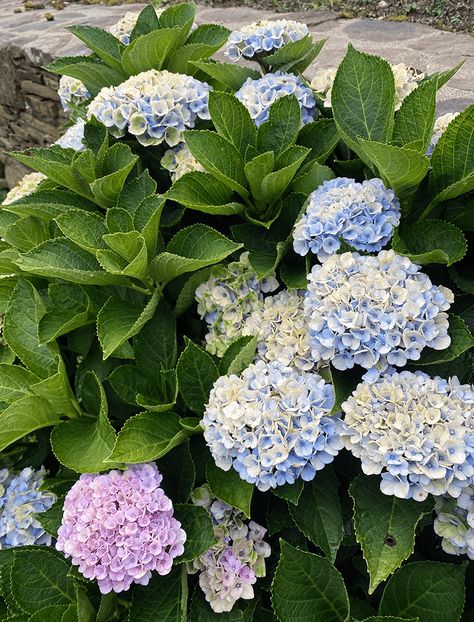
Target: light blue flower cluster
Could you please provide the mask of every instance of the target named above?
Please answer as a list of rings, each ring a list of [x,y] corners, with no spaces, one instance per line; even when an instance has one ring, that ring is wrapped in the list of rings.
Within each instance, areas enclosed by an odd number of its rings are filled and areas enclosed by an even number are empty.
[[[70,103],[76,106],[86,101],[91,98],[91,94],[81,80],[67,76],[61,76],[59,83],[58,93],[62,107],[66,111],[70,110]]]
[[[448,496],[438,497],[435,510],[437,515],[434,524],[434,532],[442,538],[441,543],[443,550],[449,554],[456,555],[462,555],[466,554],[472,560],[474,560],[474,485],[470,485],[463,489],[459,497],[456,500]]]
[[[293,234],[295,252],[303,256],[310,252],[315,253],[322,262],[340,249],[340,237],[355,249],[370,252],[378,252],[387,244],[400,220],[400,205],[393,191],[385,187],[381,179],[376,178],[359,182],[343,177],[327,181],[311,194],[304,214],[296,225]]]
[[[161,166],[169,171],[172,182],[174,182],[187,173],[195,171],[204,171],[204,169],[198,161],[194,158],[186,144],[184,142],[166,151],[161,160]]]
[[[12,474],[4,467],[0,472],[0,549],[30,545],[51,545],[51,537],[43,528],[36,516],[49,509],[57,498],[53,493],[39,490],[44,480],[45,472],[44,467],[35,472],[32,468],[26,468],[16,475]]]
[[[265,491],[287,483],[292,485],[299,477],[308,482],[315,477],[316,472],[332,461],[343,446],[341,435],[343,424],[338,416],[328,416],[334,404],[334,388],[316,373],[300,372],[276,362],[267,363],[261,360],[246,368],[240,377],[236,375],[222,376],[214,383],[201,424],[204,430],[204,436],[218,467],[228,471],[232,466],[245,481],[256,485],[259,490]]]
[[[83,119],[78,119],[74,124],[67,129],[63,136],[58,139],[55,144],[57,144],[63,148],[70,148],[76,151],[80,151],[84,150],[85,146],[83,142],[84,136],[84,131],[85,123]]]
[[[211,87],[207,84],[186,75],[171,73],[167,71],[150,70],[131,77],[119,86],[103,88],[88,107],[88,116],[96,118],[108,128],[115,137],[121,137],[128,131],[143,145],[158,145],[164,141],[172,147],[182,141],[182,134],[185,129],[193,128],[198,119],[209,119],[208,98]]]
[[[315,97],[312,90],[305,85],[301,78],[295,75],[276,72],[267,74],[261,78],[253,80],[249,77],[235,95],[245,106],[249,111],[251,117],[258,127],[269,119],[270,106],[280,98],[289,95],[295,95],[298,101],[301,109],[303,125],[313,121],[317,113]]]
[[[344,445],[361,460],[363,472],[368,475],[382,473],[380,488],[384,494],[423,501],[429,494],[438,495],[448,494],[453,497],[459,497],[463,489],[474,481],[474,386],[462,385],[455,376],[448,381],[439,377],[431,378],[423,372],[402,371],[384,374],[374,382],[359,384],[354,392],[342,405],[345,416]]]
[[[205,508],[210,514],[213,524],[216,543],[203,554],[186,565],[190,575],[199,572],[199,584],[214,612],[219,613],[231,611],[238,599],[254,599],[253,585],[258,577],[265,577],[265,559],[271,555],[270,545],[263,540],[267,530],[253,521],[247,523],[242,512],[213,496],[206,485],[193,491],[191,497],[194,504]]]
[[[242,27],[240,30],[233,31],[230,35],[224,53],[230,60],[236,61],[243,57],[245,59],[253,59],[256,55],[263,57],[279,49],[284,45],[288,43],[300,40],[310,33],[306,24],[292,20],[262,20]]]
[[[419,266],[391,251],[382,251],[376,256],[362,256],[357,253],[345,253],[331,256],[321,265],[315,265],[308,277],[309,283],[304,306],[309,328],[311,351],[314,362],[325,361],[330,362],[336,369],[343,370],[351,368],[357,364],[367,369],[376,368],[382,372],[388,365],[403,366],[410,360],[418,360],[425,346],[441,351],[450,345],[448,316],[445,312],[454,300],[453,293],[445,287],[433,285],[428,276],[421,272]]]

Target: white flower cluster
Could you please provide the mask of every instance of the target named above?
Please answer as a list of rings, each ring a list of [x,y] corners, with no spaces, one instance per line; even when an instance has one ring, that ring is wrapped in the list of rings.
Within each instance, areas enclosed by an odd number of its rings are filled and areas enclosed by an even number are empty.
[[[195,297],[198,304],[197,310],[201,318],[205,320],[209,327],[209,331],[206,336],[206,349],[212,354],[222,356],[232,341],[241,336],[244,321],[252,312],[257,302],[263,298],[264,293],[273,292],[279,285],[273,275],[260,280],[250,264],[248,253],[242,253],[239,260],[231,263],[226,266],[220,265],[213,268],[209,279],[196,288]]]
[[[62,136],[54,143],[64,148],[70,148],[76,151],[82,151],[85,147],[84,142],[83,144],[85,123],[83,119],[78,119],[74,124],[67,129],[63,136]]]
[[[91,98],[91,95],[81,80],[67,76],[60,77],[58,93],[63,108],[66,112],[70,110],[69,104],[71,103],[76,106],[86,101]]]
[[[194,171],[204,171],[204,169],[191,153],[185,142],[183,142],[166,151],[161,160],[161,166],[170,172],[171,181],[174,182],[187,173]]]
[[[106,126],[114,136],[121,137],[128,131],[143,145],[157,145],[165,141],[172,147],[182,141],[182,134],[185,129],[194,128],[197,119],[209,119],[208,102],[210,86],[189,76],[165,71],[149,70],[131,77],[119,86],[103,88],[88,107],[88,118],[93,116]]]
[[[118,39],[122,44],[127,45],[130,43],[130,36],[137,22],[140,12],[127,11],[124,16],[109,28],[109,32]],[[162,13],[164,9],[155,7],[155,11],[158,17]]]
[[[344,441],[346,448],[361,460],[363,472],[368,475],[382,473],[380,488],[384,494],[421,501],[427,498],[428,494],[439,495],[447,493],[453,497],[458,497],[464,487],[472,483],[474,474],[474,387],[460,384],[456,377],[446,380],[439,377],[431,378],[423,372],[402,371],[384,374],[372,383],[362,382],[342,406],[345,416],[344,422],[345,426]]]
[[[437,515],[434,522],[434,532],[442,538],[441,543],[443,550],[449,554],[456,555],[461,555],[466,554],[472,560],[474,560],[474,483],[462,490],[460,496],[456,499],[446,496],[438,498],[435,509]]]
[[[441,136],[446,130],[451,122],[459,115],[458,111],[457,113],[448,113],[437,118],[434,124],[432,136],[428,147],[426,152],[426,156],[431,157],[432,154]]]
[[[259,490],[264,491],[286,484],[292,484],[299,478],[308,481],[312,480],[318,471],[331,462],[343,446],[341,436],[343,424],[338,416],[328,416],[334,404],[334,388],[316,373],[298,371],[274,361],[270,363],[260,360],[246,368],[241,375],[222,376],[214,383],[201,424],[204,430],[204,437],[218,467],[228,471],[232,466],[245,481],[256,485]]]
[[[323,101],[324,107],[331,107],[332,103],[331,102],[332,89],[337,71],[336,67],[319,71],[313,78],[310,83],[311,87]]]
[[[448,317],[445,312],[454,300],[453,293],[445,287],[433,285],[428,276],[421,272],[419,266],[391,251],[382,251],[376,256],[362,256],[357,253],[345,253],[331,256],[322,265],[315,265],[308,276],[309,282],[305,303],[305,311],[309,328],[312,358],[315,362],[330,361],[335,368],[341,370],[352,368],[356,363],[367,369],[376,368],[381,372],[389,365],[403,366],[410,360],[418,360],[425,346],[440,350],[449,347]]]
[[[304,315],[304,297],[302,293],[296,290],[284,290],[277,294],[270,296],[255,304],[251,313],[244,322],[242,335],[256,335],[258,340],[256,361],[260,359],[269,362],[276,361],[285,366],[293,367],[305,371],[313,370],[314,363],[311,357],[308,328]]]
[[[33,193],[38,187],[41,182],[46,179],[46,176],[38,172],[34,172],[25,175],[20,179],[14,187],[9,190],[2,204],[4,205],[8,205]]]
[[[269,557],[271,552],[270,545],[263,540],[266,530],[254,521],[246,523],[243,513],[213,496],[206,486],[193,490],[191,497],[194,504],[205,508],[210,514],[214,527],[216,542],[210,549],[187,565],[188,572],[192,574],[199,572],[199,584],[214,612],[219,613],[231,611],[238,599],[252,599],[254,595],[253,585],[258,577],[265,577],[265,558]]]
[[[306,24],[292,20],[282,20],[262,20],[246,25],[239,30],[231,32],[224,53],[224,55],[235,61],[241,58],[248,59],[253,59],[256,55],[263,57],[279,49],[285,44],[302,39],[310,33]]]

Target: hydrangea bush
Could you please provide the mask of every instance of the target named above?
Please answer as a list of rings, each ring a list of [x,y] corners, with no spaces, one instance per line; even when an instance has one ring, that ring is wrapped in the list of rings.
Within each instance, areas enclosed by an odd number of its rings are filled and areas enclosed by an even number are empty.
[[[474,107],[436,117],[436,94],[460,67],[430,75],[349,48],[336,69],[320,68],[317,57],[325,41],[314,41],[306,25],[292,20],[261,21],[232,32],[218,24],[197,24],[192,3],[127,14],[108,31],[80,24],[69,28],[91,52],[53,61],[48,69],[61,76],[58,96],[71,121],[55,145],[9,154],[32,169],[7,196],[0,211],[0,621],[43,622],[389,622],[471,622],[474,615],[474,427],[472,232],[474,228]]]

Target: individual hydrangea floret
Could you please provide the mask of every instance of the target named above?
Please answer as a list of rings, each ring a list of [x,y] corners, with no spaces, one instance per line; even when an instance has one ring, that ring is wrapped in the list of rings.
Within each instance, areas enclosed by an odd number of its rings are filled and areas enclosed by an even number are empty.
[[[446,130],[451,122],[459,115],[459,112],[455,113],[448,113],[437,118],[434,124],[433,131],[430,141],[429,145],[426,152],[426,156],[431,157],[432,154],[441,136]]]
[[[204,171],[204,169],[198,161],[194,157],[185,143],[184,142],[166,151],[161,160],[162,167],[169,171],[172,182],[174,182],[187,173],[195,171]]]
[[[245,59],[252,59],[256,56],[263,57],[278,50],[284,45],[288,43],[300,40],[310,33],[306,24],[292,20],[286,20],[262,20],[245,26],[238,30],[233,31],[230,35],[224,53],[229,58],[234,61],[238,60],[243,57]]]
[[[445,312],[454,300],[453,293],[446,287],[433,285],[428,276],[420,271],[420,266],[391,251],[382,251],[376,256],[364,256],[349,252],[331,256],[321,265],[315,265],[308,276],[309,282],[305,303],[305,312],[309,328],[312,358],[316,361],[330,362],[336,369],[343,370],[351,368],[357,364],[367,369],[376,368],[382,372],[388,365],[403,366],[410,360],[418,360],[425,346],[441,351],[449,346],[448,317]]]
[[[311,87],[323,101],[324,107],[331,107],[331,101],[332,89],[337,71],[336,67],[320,71],[313,77],[310,83]]]
[[[46,176],[38,172],[35,172],[24,175],[14,187],[9,190],[2,204],[4,205],[8,205],[35,192],[41,182],[45,180]]]
[[[285,366],[293,367],[305,371],[313,370],[314,362],[311,357],[308,328],[304,315],[304,297],[302,293],[296,290],[284,290],[275,295],[267,297],[255,305],[250,315],[245,321],[242,334],[246,335],[257,336],[257,358],[269,362],[276,361]]]
[[[402,371],[384,374],[374,382],[359,384],[354,392],[342,405],[345,416],[345,445],[356,457],[360,458],[363,472],[368,475],[382,473],[380,488],[384,494],[423,501],[429,494],[440,495],[447,493],[457,498],[464,487],[472,483],[474,474],[474,387],[461,384],[456,377],[446,380],[439,377],[431,378],[423,372]]]
[[[474,560],[474,485],[470,485],[463,489],[459,497],[455,499],[447,495],[437,499],[435,511],[437,515],[434,522],[434,530],[436,534],[442,538],[441,545],[444,551],[453,555],[466,555],[472,560]]]
[[[209,119],[208,100],[210,86],[189,76],[152,69],[133,76],[118,86],[103,88],[88,107],[88,117],[95,117],[108,128],[114,136],[121,137],[128,131],[143,145],[158,145],[164,141],[172,147],[182,141],[182,134],[185,129],[193,128],[198,119]]]
[[[30,545],[51,545],[51,537],[43,528],[38,520],[37,515],[49,509],[56,500],[56,496],[51,492],[40,490],[46,473],[44,467],[37,471],[27,467],[16,475],[9,472],[7,468],[0,469],[0,549]]]
[[[292,484],[300,477],[306,481],[312,480],[318,471],[333,460],[343,446],[341,438],[342,423],[338,416],[328,416],[334,404],[334,388],[317,374],[309,372],[299,372],[276,361],[270,363],[260,360],[246,368],[240,377],[236,375],[222,376],[214,383],[201,424],[204,430],[204,436],[218,467],[228,471],[232,466],[245,481],[256,485],[262,492],[285,484]]]
[[[243,253],[238,261],[232,262],[226,266],[220,265],[213,268],[209,279],[196,288],[195,297],[198,304],[197,309],[201,318],[205,320],[209,327],[209,331],[206,336],[206,349],[212,354],[222,356],[232,341],[241,336],[244,322],[251,313],[258,301],[262,299],[265,293],[269,293],[277,289],[278,283],[273,275],[260,280],[250,264],[249,253]]]
[[[261,78],[254,80],[249,77],[235,95],[247,108],[256,125],[259,126],[268,120],[271,105],[280,98],[289,95],[295,95],[298,101],[301,109],[303,125],[313,121],[317,112],[315,99],[312,90],[305,85],[301,78],[295,75],[276,72],[267,74]]]
[[[84,137],[84,133],[85,123],[83,119],[78,119],[74,124],[67,129],[63,136],[62,136],[54,143],[64,148],[70,148],[76,151],[80,151],[84,150],[85,146],[83,142]]]
[[[129,589],[132,583],[147,585],[154,570],[161,575],[167,575],[172,567],[173,559],[183,553],[186,536],[179,523],[173,516],[172,503],[160,486],[162,478],[155,464],[132,465],[124,472],[114,470],[104,474],[82,475],[69,491],[65,500],[62,524],[58,531],[56,548],[65,554],[86,578],[97,580],[100,591],[104,594],[112,591],[121,592]]]
[[[310,252],[315,253],[322,262],[340,249],[340,237],[355,249],[370,252],[378,252],[387,244],[400,220],[400,204],[392,190],[385,187],[381,179],[376,178],[359,182],[343,177],[326,181],[310,195],[305,212],[295,227],[293,235],[295,252],[303,256]]]
[[[60,77],[58,93],[62,107],[66,111],[70,110],[70,103],[76,106],[86,101],[91,98],[91,94],[81,80],[67,76]]]
[[[199,584],[214,612],[219,613],[231,611],[238,599],[252,599],[254,595],[253,585],[258,577],[265,577],[265,558],[269,557],[271,552],[270,545],[263,540],[267,530],[253,521],[246,522],[243,513],[212,495],[206,486],[193,491],[191,498],[194,504],[203,507],[209,512],[214,526],[215,544],[199,557],[187,564],[188,572],[192,574],[199,572]]]

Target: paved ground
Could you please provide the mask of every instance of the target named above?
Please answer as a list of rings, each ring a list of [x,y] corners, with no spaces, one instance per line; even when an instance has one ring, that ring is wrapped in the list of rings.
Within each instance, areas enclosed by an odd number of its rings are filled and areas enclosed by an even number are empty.
[[[450,68],[461,60],[465,61],[461,70],[440,93],[439,113],[463,109],[467,105],[474,103],[474,39],[471,35],[439,31],[426,25],[363,19],[342,20],[330,12],[307,12],[298,14],[292,13],[287,15],[306,22],[316,38],[329,38],[315,65],[323,68],[334,66],[342,57],[350,40],[361,51],[379,54],[392,62],[404,62],[418,69],[429,73]],[[14,10],[23,7],[21,0],[0,0],[0,45],[14,45],[25,49],[32,61],[42,65],[54,56],[75,54],[81,51],[80,45],[64,28],[69,24],[86,23],[106,27],[112,24],[127,10],[138,10],[142,5],[111,6],[70,4],[60,11],[51,10],[55,20],[47,21],[44,16],[46,11],[42,10],[14,13]],[[198,21],[222,23],[232,28],[260,19],[274,17],[275,13],[242,7],[232,8],[220,8],[198,7]]]

